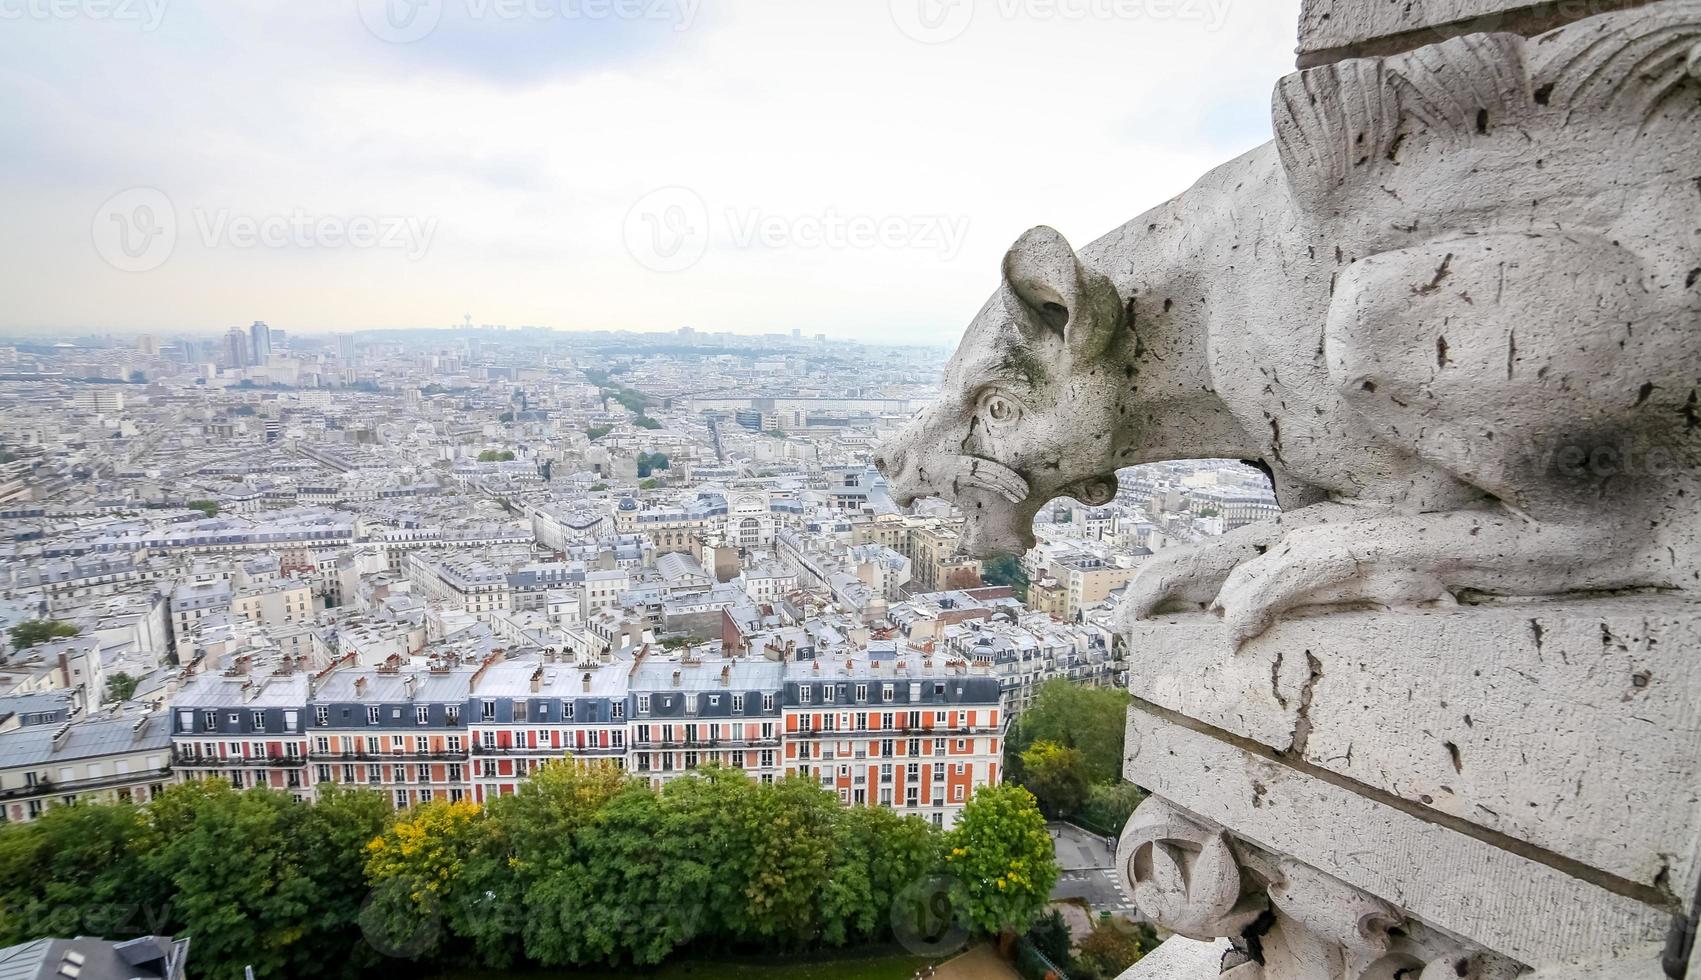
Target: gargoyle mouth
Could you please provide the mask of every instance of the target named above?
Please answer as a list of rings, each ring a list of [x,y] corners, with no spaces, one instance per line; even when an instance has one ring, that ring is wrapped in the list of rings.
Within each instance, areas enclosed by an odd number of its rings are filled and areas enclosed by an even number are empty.
[[[957,484],[961,487],[970,487],[988,490],[998,494],[1012,504],[1021,504],[1030,496],[1031,488],[1025,477],[1009,467],[995,461],[981,457],[964,455],[958,458]]]

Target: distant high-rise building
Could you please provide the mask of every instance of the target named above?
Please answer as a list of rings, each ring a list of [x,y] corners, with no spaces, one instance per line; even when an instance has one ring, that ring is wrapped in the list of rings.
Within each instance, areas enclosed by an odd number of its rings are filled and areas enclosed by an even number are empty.
[[[345,365],[352,364],[355,358],[355,347],[354,336],[347,334],[341,334],[337,337],[339,358]]]
[[[159,354],[160,346],[157,338],[151,335],[141,335],[137,341],[137,348],[138,352],[146,356],[156,356]]]
[[[249,329],[251,354],[254,363],[263,365],[268,357],[272,352],[272,338],[271,331],[267,324],[262,321],[255,321]]]
[[[233,326],[226,335],[224,357],[228,367],[236,369],[247,367],[252,363],[250,341],[249,335],[242,328]]]

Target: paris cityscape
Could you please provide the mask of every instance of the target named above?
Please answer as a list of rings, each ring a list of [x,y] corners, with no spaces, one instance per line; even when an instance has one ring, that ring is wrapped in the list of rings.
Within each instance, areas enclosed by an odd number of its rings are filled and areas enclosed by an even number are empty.
[[[0,922],[0,980],[1248,980],[1701,980],[1701,0],[0,0]]]

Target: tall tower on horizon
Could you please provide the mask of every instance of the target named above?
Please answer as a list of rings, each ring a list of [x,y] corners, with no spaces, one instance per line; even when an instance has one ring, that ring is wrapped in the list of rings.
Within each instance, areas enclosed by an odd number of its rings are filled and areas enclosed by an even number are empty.
[[[255,321],[249,329],[250,341],[250,349],[254,364],[264,365],[267,358],[272,352],[271,330],[264,321]]]

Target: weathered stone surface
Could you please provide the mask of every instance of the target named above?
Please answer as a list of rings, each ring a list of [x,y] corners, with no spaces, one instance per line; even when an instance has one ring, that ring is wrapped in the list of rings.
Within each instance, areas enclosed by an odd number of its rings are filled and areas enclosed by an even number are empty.
[[[1294,618],[1235,651],[1219,621],[1201,614],[1136,624],[1129,637],[1130,688],[1136,696],[1381,790],[1642,884],[1676,891],[1700,873],[1693,843],[1701,838],[1701,630],[1701,604],[1655,596],[1499,603],[1391,613],[1348,611]]]
[[[1535,967],[1642,953],[1664,941],[1671,913],[1503,849],[1140,710],[1132,710],[1127,778],[1212,824],[1233,828],[1233,836],[1272,853],[1282,854],[1404,910],[1426,924]]]
[[[1229,947],[1227,941],[1200,942],[1177,936],[1165,942],[1155,951],[1149,954],[1117,980],[1211,980],[1218,975],[1223,954]]]
[[[1650,0],[1306,0],[1302,8],[1299,35],[1300,66],[1305,67],[1348,56],[1385,55],[1461,34],[1502,31],[1531,35],[1548,31],[1563,24],[1583,18],[1642,5]]]
[[[1268,465],[1286,515],[1280,526],[1255,526],[1151,561],[1126,591],[1130,617],[1203,604],[1220,608],[1235,640],[1251,639],[1290,611],[1348,601],[1408,606],[1469,593],[1533,596],[1628,588],[1696,589],[1701,489],[1701,351],[1693,327],[1701,317],[1701,173],[1701,1],[1671,0],[1577,23],[1533,40],[1506,34],[1472,34],[1389,58],[1345,61],[1284,77],[1273,98],[1276,141],[1214,171],[1192,189],[1076,253],[1055,230],[1034,228],[1005,256],[1002,286],[977,317],[946,371],[942,397],[879,453],[898,503],[933,494],[951,496],[966,514],[965,546],[977,555],[1028,548],[1037,509],[1060,495],[1097,503],[1114,495],[1118,468],[1180,457],[1239,457]]]

